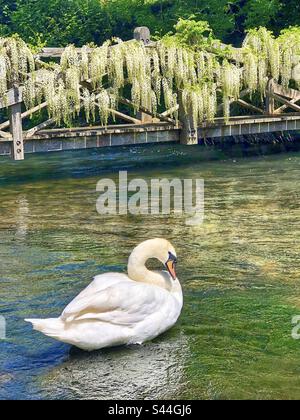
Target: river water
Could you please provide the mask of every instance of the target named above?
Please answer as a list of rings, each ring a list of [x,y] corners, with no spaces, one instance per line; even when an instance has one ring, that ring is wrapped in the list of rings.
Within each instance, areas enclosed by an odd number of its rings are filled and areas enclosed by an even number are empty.
[[[292,317],[300,315],[299,264],[300,242],[299,182],[300,176],[300,153],[296,151],[273,155],[246,156],[240,153],[235,157],[221,151],[216,155],[208,149],[204,160],[202,148],[171,145],[152,146],[28,156],[24,162],[16,163],[4,158],[0,160],[0,315],[6,319],[6,340],[0,340],[0,399],[27,399],[184,398],[207,399],[300,398],[300,341],[292,339]],[[178,274],[183,286],[185,303],[181,318],[173,329],[157,339],[140,347],[123,347],[87,354],[34,332],[22,319],[29,317],[57,317],[66,304],[98,274],[112,271],[125,272],[128,255],[134,246],[145,239],[158,236],[168,238],[176,248],[178,256]],[[205,220],[202,226],[187,226],[185,215],[133,216],[101,216],[96,211],[96,184],[101,177],[117,179],[119,168],[128,170],[130,178],[203,178],[205,182]]]

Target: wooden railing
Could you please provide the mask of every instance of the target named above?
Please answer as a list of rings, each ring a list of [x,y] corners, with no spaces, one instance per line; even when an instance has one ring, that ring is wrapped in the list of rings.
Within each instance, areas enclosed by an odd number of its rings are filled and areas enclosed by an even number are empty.
[[[8,91],[5,98],[0,99],[0,108],[8,108],[9,120],[0,124],[0,142],[11,142],[12,157],[16,160],[20,160],[24,159],[24,141],[28,141],[47,128],[55,124],[54,120],[50,118],[27,131],[24,131],[22,121],[43,109],[47,107],[47,102],[42,103],[25,112],[22,112],[22,87],[16,86]],[[229,103],[238,105],[242,108],[248,110],[258,118],[267,117],[269,122],[273,117],[275,122],[280,116],[289,119],[290,113],[284,113],[288,110],[294,111],[293,120],[299,115],[300,121],[300,91],[293,89],[287,89],[271,80],[269,80],[264,109],[257,106],[246,100],[250,93],[247,89],[242,91],[238,99],[232,99]],[[133,124],[142,129],[144,124],[158,125],[163,123],[168,124],[174,127],[180,128],[181,132],[180,139],[183,144],[196,144],[198,141],[198,127],[193,126],[192,119],[190,116],[186,116],[183,110],[182,100],[179,93],[179,105],[169,111],[168,109],[161,113],[154,114],[144,107],[140,107],[134,117],[117,110],[110,110],[113,115],[129,124]],[[150,33],[149,29],[145,27],[135,29],[134,38],[144,42],[146,46],[152,47],[156,44],[150,41]],[[62,48],[45,48],[36,56],[36,60],[40,60],[51,57],[56,58],[60,57],[64,49]],[[200,129],[205,129],[216,126],[221,127],[235,123],[234,118],[228,122],[217,118],[214,124],[205,123]],[[121,98],[120,103],[132,109],[135,109],[134,105],[129,99]],[[179,109],[181,123],[177,122],[170,116]],[[244,117],[245,124],[249,124],[249,116],[239,117],[239,124],[242,125]],[[86,127],[87,136],[89,131],[91,131],[91,127]],[[222,110],[224,104],[220,104],[218,111]],[[65,132],[67,137],[70,130],[66,129]],[[257,124],[254,117],[253,118],[253,124]],[[83,83],[88,85],[88,80]],[[236,56],[238,56],[238,50],[236,50]],[[120,130],[124,129],[120,125]],[[276,107],[278,103],[280,106]]]

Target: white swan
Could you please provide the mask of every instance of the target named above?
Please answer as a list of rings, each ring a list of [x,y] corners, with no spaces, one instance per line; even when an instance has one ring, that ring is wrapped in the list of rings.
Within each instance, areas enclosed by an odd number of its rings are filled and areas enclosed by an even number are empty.
[[[32,323],[34,329],[60,341],[73,345],[84,350],[90,351],[108,347],[126,344],[141,344],[156,337],[170,328],[175,324],[181,312],[183,301],[182,289],[175,272],[176,258],[176,253],[173,247],[166,239],[152,239],[142,243],[135,248],[129,258],[128,265],[128,275],[117,273],[109,273],[97,276],[89,286],[84,290],[68,305],[59,318],[51,319],[26,319],[25,321]],[[149,258],[156,258],[164,264],[168,271],[149,271],[145,265]]]

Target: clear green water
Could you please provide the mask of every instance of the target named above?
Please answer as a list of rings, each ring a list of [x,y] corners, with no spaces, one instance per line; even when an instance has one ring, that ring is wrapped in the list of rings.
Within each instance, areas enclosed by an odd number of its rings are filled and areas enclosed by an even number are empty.
[[[25,162],[17,164],[0,158],[0,312],[7,320],[7,339],[0,342],[0,399],[15,398],[188,398],[205,399],[234,398],[300,398],[300,342],[291,338],[291,318],[300,314],[299,267],[300,194],[299,190],[300,168],[300,153],[290,153],[267,157],[229,158],[202,162],[200,148],[163,146],[31,156]],[[85,354],[32,331],[22,318],[57,316],[69,301],[98,274],[111,271],[125,271],[128,256],[135,245],[145,239],[158,236],[169,238],[175,245],[179,256],[178,275],[183,284],[185,304],[181,318],[173,329],[161,337],[140,347],[121,348]],[[97,214],[95,206],[97,195],[94,188],[101,176],[117,177],[119,167],[128,168],[130,177],[204,178],[206,183],[206,217],[204,225],[197,227],[185,226],[185,217],[147,216],[104,217]]]

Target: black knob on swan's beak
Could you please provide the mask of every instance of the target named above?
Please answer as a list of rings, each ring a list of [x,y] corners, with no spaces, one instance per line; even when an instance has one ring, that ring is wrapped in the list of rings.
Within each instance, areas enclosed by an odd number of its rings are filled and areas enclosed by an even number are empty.
[[[177,279],[176,270],[176,266],[177,260],[176,256],[169,252],[169,258],[165,265],[169,273],[174,281]]]

